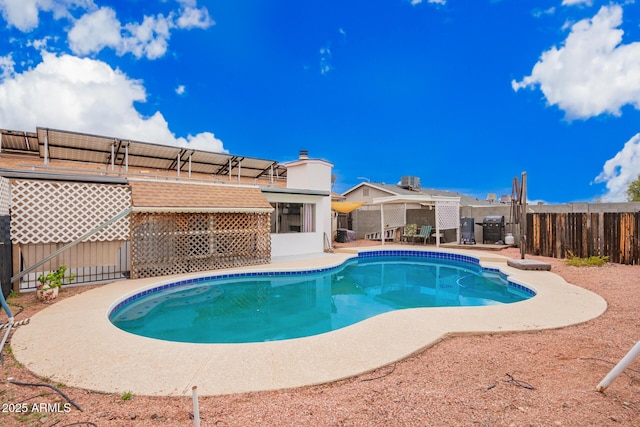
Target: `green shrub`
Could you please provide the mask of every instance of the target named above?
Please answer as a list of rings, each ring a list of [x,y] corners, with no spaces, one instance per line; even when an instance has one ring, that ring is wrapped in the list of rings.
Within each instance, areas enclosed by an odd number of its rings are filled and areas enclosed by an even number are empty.
[[[599,267],[604,265],[608,262],[609,256],[592,256],[585,258],[576,257],[571,251],[567,251],[567,256],[566,263],[573,266],[580,267],[588,267],[595,266]]]

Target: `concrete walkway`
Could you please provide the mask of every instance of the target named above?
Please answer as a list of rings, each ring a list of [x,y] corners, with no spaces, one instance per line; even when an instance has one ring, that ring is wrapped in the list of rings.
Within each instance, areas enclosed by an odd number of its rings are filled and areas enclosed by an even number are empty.
[[[393,311],[335,331],[305,338],[249,344],[196,344],[169,342],[136,336],[118,329],[109,322],[107,315],[115,303],[152,285],[176,280],[182,276],[114,282],[58,302],[34,315],[29,325],[17,329],[12,337],[11,346],[16,359],[36,374],[64,384],[92,390],[119,394],[128,391],[141,395],[189,395],[193,386],[197,386],[199,395],[214,395],[286,388],[330,382],[366,372],[404,358],[437,342],[449,334],[520,331],[556,328],[584,322],[603,314],[607,304],[600,296],[567,283],[559,276],[547,271],[523,271],[507,266],[507,258],[496,253],[442,250],[479,258],[483,266],[498,268],[517,283],[525,284],[539,292],[534,298],[513,304],[479,307],[427,308]],[[305,269],[339,265],[359,250],[381,250],[377,247],[345,249],[340,253],[310,259],[280,260],[269,265],[224,271],[276,271]],[[210,276],[211,272],[188,277]],[[414,245],[403,248],[417,251]],[[391,249],[404,249],[395,245]]]

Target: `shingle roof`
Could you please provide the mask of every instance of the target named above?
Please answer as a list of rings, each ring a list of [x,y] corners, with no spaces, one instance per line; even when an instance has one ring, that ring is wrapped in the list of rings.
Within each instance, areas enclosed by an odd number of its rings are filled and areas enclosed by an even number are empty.
[[[181,209],[186,211],[193,210],[226,210],[230,211],[271,209],[271,206],[259,188],[243,186],[190,184],[129,180],[132,190],[133,207],[137,210],[151,209],[156,210],[164,208],[172,210]]]
[[[368,185],[376,187],[395,195],[410,195],[423,194],[435,196],[460,197],[460,204],[464,206],[479,205],[490,205],[488,201],[479,199],[474,197],[459,193],[450,191],[426,188],[420,188],[418,191],[405,188],[393,184],[377,183],[361,183],[364,185]]]

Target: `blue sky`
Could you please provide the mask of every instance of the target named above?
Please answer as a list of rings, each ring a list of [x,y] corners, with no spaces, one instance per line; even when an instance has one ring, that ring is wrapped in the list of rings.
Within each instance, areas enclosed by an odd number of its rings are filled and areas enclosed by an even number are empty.
[[[218,151],[285,162],[297,158],[299,149],[334,163],[335,191],[342,192],[364,180],[396,184],[404,174],[419,176],[423,187],[445,189],[485,198],[488,193],[510,194],[512,179],[527,171],[529,200],[556,203],[587,201],[625,201],[627,184],[640,173],[640,6],[634,1],[558,0],[377,0],[259,1],[133,0],[0,0],[0,129],[32,131],[39,126]]]

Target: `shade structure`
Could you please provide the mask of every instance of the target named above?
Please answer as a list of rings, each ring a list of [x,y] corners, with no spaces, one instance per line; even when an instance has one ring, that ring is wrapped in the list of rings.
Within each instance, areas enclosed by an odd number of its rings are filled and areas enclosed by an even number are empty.
[[[406,222],[406,204],[411,204],[430,205],[435,207],[436,224],[434,228],[436,233],[436,245],[440,247],[440,231],[448,229],[456,229],[457,233],[456,240],[460,241],[459,211],[460,201],[460,197],[450,197],[422,194],[418,195],[402,195],[377,198],[373,199],[372,204],[376,205],[380,205],[381,213],[381,230],[382,244],[384,245],[384,231],[385,226],[384,211],[384,206],[388,204],[405,204],[405,224]]]
[[[347,214],[355,210],[365,204],[365,202],[346,202],[332,201],[331,206],[332,210],[340,213]]]
[[[210,174],[216,176],[226,176],[250,179],[286,177],[286,167],[273,160],[261,159],[193,149],[187,145],[182,147],[124,139],[117,137],[95,135],[77,132],[37,127],[36,133],[0,129],[0,152],[6,151],[19,154],[37,155],[45,160],[45,166],[51,160],[86,162],[110,166],[112,170],[116,167],[135,167],[171,171],[176,171],[178,176],[181,172]]]

